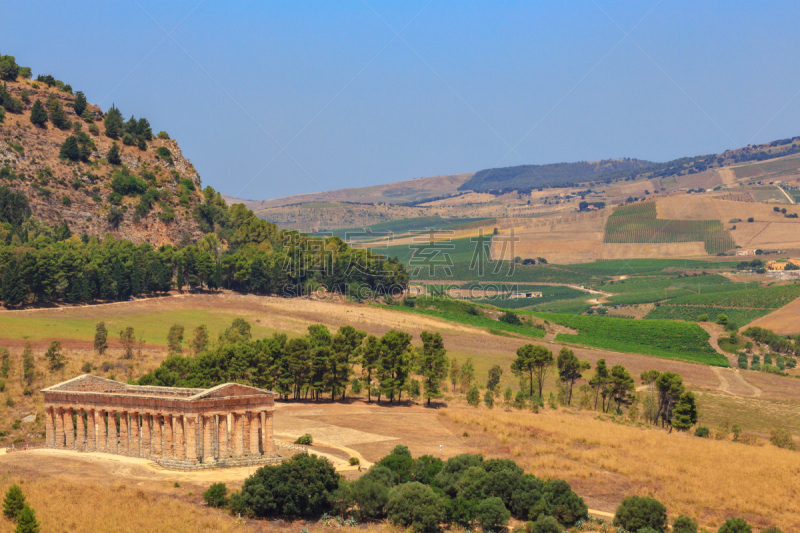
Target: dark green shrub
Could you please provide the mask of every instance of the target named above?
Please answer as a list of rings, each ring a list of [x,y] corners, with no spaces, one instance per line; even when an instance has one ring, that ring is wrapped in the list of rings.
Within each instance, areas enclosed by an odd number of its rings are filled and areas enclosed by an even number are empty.
[[[258,469],[254,475],[245,480],[237,505],[247,508],[256,516],[263,517],[280,515],[293,517],[306,516],[317,516],[331,509],[334,501],[334,493],[339,487],[340,477],[333,466],[328,460],[315,455],[299,454],[276,466],[266,466]]]
[[[543,482],[532,474],[525,474],[519,478],[513,491],[510,502],[510,509],[515,517],[521,520],[536,518],[530,512],[541,499],[542,495]]]
[[[440,473],[436,477],[436,485],[442,489],[451,497],[455,497],[458,491],[458,483],[462,475],[468,468],[477,466],[478,467],[482,466],[483,462],[483,457],[479,455],[465,454],[460,454],[447,460],[443,465]]]
[[[147,184],[139,177],[121,172],[116,172],[113,177],[111,184],[113,191],[124,196],[133,196],[143,194],[147,189]]]
[[[392,488],[389,493],[387,508],[388,517],[390,521],[403,527],[411,527],[419,533],[432,533],[439,530],[439,526],[446,518],[446,501],[444,497],[438,494],[430,487],[417,482],[409,482]]]
[[[398,444],[390,454],[386,456],[376,463],[376,466],[381,466],[386,468],[395,473],[398,478],[397,483],[405,483],[411,480],[411,472],[413,464],[413,460],[407,447]]]
[[[228,493],[228,489],[224,483],[213,483],[207,491],[202,494],[202,496],[208,506],[218,508],[225,507],[228,501],[227,497]]]
[[[618,508],[613,522],[615,526],[621,527],[629,531],[637,531],[644,527],[650,527],[660,532],[664,532],[667,527],[667,514],[666,507],[658,501],[649,497],[629,496],[623,500]]]
[[[477,386],[473,386],[468,392],[466,397],[467,401],[471,406],[476,407],[480,406],[480,393]]]
[[[674,520],[672,529],[672,533],[698,533],[698,523],[694,522],[689,516],[684,515],[680,515]]]
[[[550,516],[543,516],[538,518],[535,522],[529,523],[531,524],[530,533],[561,533],[562,530],[556,519]],[[526,528],[527,530],[527,523]]]
[[[700,426],[695,429],[695,436],[697,437],[704,438],[708,438],[709,436],[709,428]]]
[[[480,501],[476,509],[475,515],[476,521],[481,527],[483,531],[497,530],[506,525],[510,517],[510,513],[506,508],[501,499],[497,497],[489,497]]]
[[[730,518],[719,528],[718,533],[752,533],[752,529],[750,525],[742,518]]]
[[[475,523],[477,508],[480,502],[477,499],[469,500],[457,497],[452,499],[447,498],[446,507],[447,521],[451,524],[460,526],[466,529],[472,529]]]
[[[433,483],[436,477],[441,471],[444,464],[441,459],[430,455],[424,455],[413,460],[411,471],[411,476],[412,480],[429,485]]]
[[[547,481],[543,487],[541,500],[533,507],[531,516],[549,515],[557,519],[560,524],[570,527],[580,520],[588,518],[588,508],[580,497],[572,491],[570,485],[564,480],[557,479]]]
[[[305,445],[311,445],[313,442],[313,437],[309,434],[305,434],[297,439],[294,444]]]
[[[385,516],[388,502],[389,490],[396,485],[397,475],[387,468],[380,466],[373,466],[368,472],[347,487],[347,499],[355,508],[352,512],[358,519],[371,518],[380,518]]]
[[[498,319],[498,320],[506,323],[512,325],[521,325],[522,323],[519,317],[516,313],[509,311],[505,311]]]

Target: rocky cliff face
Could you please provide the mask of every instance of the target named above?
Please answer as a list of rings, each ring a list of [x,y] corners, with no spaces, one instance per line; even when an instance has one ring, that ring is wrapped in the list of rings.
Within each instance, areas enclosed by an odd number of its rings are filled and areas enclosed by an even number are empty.
[[[73,110],[74,96],[44,83],[20,80],[5,83],[7,91],[14,97],[22,100],[24,108],[20,114],[6,112],[0,127],[0,184],[25,192],[30,202],[34,216],[53,225],[67,223],[73,233],[101,237],[107,233],[139,243],[147,242],[155,246],[197,241],[203,235],[192,215],[193,210],[202,200],[200,176],[189,160],[185,158],[175,140],[155,138],[147,143],[144,150],[136,146],[125,146],[121,139],[111,139],[106,136],[103,121],[104,113],[99,107],[89,104],[88,108],[94,120],[78,117]],[[111,177],[125,168],[134,176],[149,175],[148,185],[158,190],[160,199],[147,214],[135,216],[135,208],[140,200],[136,197],[112,198]],[[49,122],[43,127],[34,126],[30,120],[32,106],[37,99],[45,104],[49,94],[55,94],[73,125],[70,129],[58,129]],[[66,139],[77,131],[87,133],[95,145],[87,162],[75,162],[59,157],[60,148]],[[120,150],[122,166],[110,165],[105,158],[115,141]],[[122,219],[117,223],[110,222],[108,215],[113,208],[122,211]],[[172,158],[160,157],[156,151],[160,147],[168,148]],[[191,192],[180,180],[190,180],[194,186]]]

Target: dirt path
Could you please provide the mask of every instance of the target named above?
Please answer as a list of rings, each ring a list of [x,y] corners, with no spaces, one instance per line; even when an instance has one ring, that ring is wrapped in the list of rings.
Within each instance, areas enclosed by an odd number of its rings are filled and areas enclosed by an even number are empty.
[[[736,396],[760,397],[762,394],[762,390],[746,381],[739,370],[731,368],[712,367],[712,369],[719,379],[720,383],[718,389],[722,392]]]

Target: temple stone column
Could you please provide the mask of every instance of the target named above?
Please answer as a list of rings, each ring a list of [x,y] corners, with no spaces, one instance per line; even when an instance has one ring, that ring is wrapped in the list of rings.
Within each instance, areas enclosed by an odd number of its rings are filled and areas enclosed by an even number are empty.
[[[141,455],[144,457],[148,457],[152,454],[151,437],[151,431],[150,422],[151,416],[147,413],[142,413],[141,438]]]
[[[243,455],[249,455],[250,451],[250,433],[251,435],[250,426],[251,426],[249,412],[244,412],[246,413],[242,413],[242,425],[243,429],[242,436],[242,443]]]
[[[218,415],[218,460],[224,460],[227,456],[228,452],[228,448],[227,415]]]
[[[173,416],[173,447],[174,457],[181,460],[185,459],[184,430],[184,416]]]
[[[247,414],[249,419],[249,451],[251,455],[259,455],[259,415],[255,412],[251,412]]]
[[[45,414],[46,436],[46,447],[53,447],[55,444],[55,428],[54,409],[50,408],[47,408]]]
[[[173,443],[174,439],[174,420],[172,415],[168,414],[164,416],[164,428],[165,434],[163,444],[163,457],[170,458],[174,457],[174,447]]]
[[[122,455],[128,454],[129,432],[129,414],[126,410],[120,413],[119,441],[118,446],[118,453]]]
[[[108,410],[107,425],[107,453],[117,453],[117,431],[116,412],[112,410]]]
[[[64,448],[65,444],[64,419],[64,409],[54,409],[55,417],[54,415],[55,425],[55,437],[54,448]]]
[[[262,429],[264,445],[264,454],[271,456],[275,454],[273,436],[273,416],[271,412],[264,412],[264,424],[262,425]]]
[[[97,440],[97,451],[101,452],[105,452],[107,447],[107,437],[105,417],[105,411],[99,410],[95,410],[95,420]]]
[[[86,451],[95,451],[97,442],[96,435],[96,426],[95,419],[97,415],[97,411],[93,409],[87,410],[87,438]]]
[[[159,414],[155,414],[152,416],[153,420],[153,428],[152,451],[152,455],[156,456],[160,456],[162,453],[162,416]]]
[[[243,448],[244,442],[243,438],[244,436],[244,416],[238,413],[234,413],[233,416],[234,433],[233,437],[234,441],[234,457],[242,457],[244,452]]]
[[[140,437],[139,414],[138,412],[130,413],[130,437],[129,454],[133,456],[140,456]]]
[[[213,441],[213,432],[214,416],[202,416],[203,432],[203,463],[212,463],[214,458]]]
[[[186,442],[186,459],[192,462],[197,462],[196,435],[196,415],[191,415],[187,417],[184,417],[186,434],[185,440]]]
[[[84,415],[84,411],[81,409],[76,412],[77,416],[76,422],[77,420],[76,442],[75,446],[77,450],[84,450],[86,441],[85,432]]]
[[[64,428],[66,440],[66,448],[70,449],[74,449],[74,428],[72,414],[73,416],[73,409],[65,409],[64,414],[65,428]]]
[[[260,435],[260,452],[267,456],[266,445],[266,412],[262,410],[259,414],[260,420],[260,426],[261,430]]]

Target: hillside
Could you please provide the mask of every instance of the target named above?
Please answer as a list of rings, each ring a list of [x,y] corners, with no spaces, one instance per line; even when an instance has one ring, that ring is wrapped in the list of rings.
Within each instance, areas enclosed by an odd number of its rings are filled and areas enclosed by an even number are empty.
[[[203,234],[191,211],[203,201],[200,176],[189,160],[184,157],[177,142],[164,133],[153,135],[148,121],[142,118],[123,121],[121,112],[114,108],[105,113],[97,106],[86,102],[82,94],[45,74],[36,81],[22,77],[4,81],[4,90],[0,94],[5,112],[0,125],[0,184],[25,194],[34,217],[55,227],[66,223],[72,233],[101,237],[107,233],[138,243],[147,242],[155,246],[197,241]],[[113,145],[117,146],[119,157],[117,164],[110,164],[108,157]],[[68,148],[69,156],[61,149],[69,139]],[[114,132],[114,123],[123,126]]]
[[[266,209],[307,203],[328,202],[341,202],[371,204],[378,203],[406,204],[411,205],[420,203],[441,197],[445,197],[459,194],[458,190],[464,182],[471,178],[473,174],[456,174],[431,177],[426,177],[379,185],[357,188],[351,188],[320,192],[308,193],[270,200],[246,200],[223,194],[224,199],[230,203],[243,203],[250,209],[257,211]]]
[[[533,188],[579,183],[593,180],[608,174],[623,173],[632,174],[643,168],[651,167],[654,163],[642,160],[623,158],[625,159],[612,159],[590,162],[562,163],[539,165],[525,165],[481,170],[461,186],[459,190],[469,190],[479,192],[487,192],[495,190],[529,190]]]

